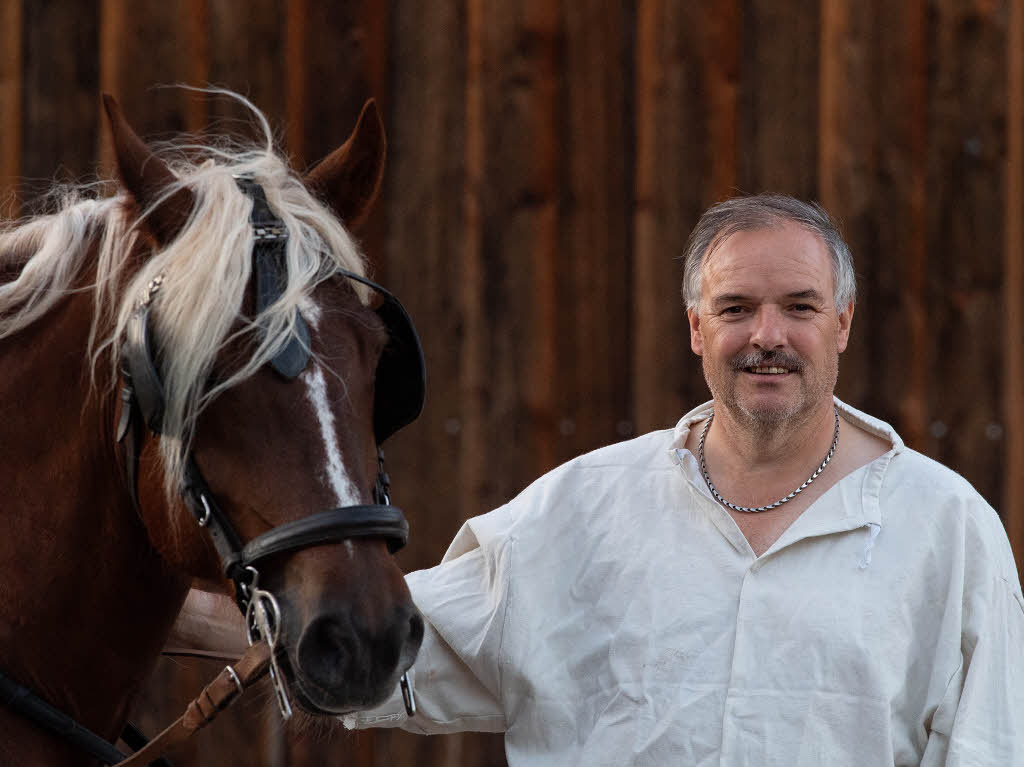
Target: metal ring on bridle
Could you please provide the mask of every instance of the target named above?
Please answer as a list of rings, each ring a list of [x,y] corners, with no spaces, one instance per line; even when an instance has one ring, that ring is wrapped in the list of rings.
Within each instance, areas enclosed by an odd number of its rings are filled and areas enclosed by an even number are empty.
[[[198,523],[201,527],[206,527],[209,523],[211,516],[211,510],[210,505],[206,497],[205,493],[200,493],[199,498],[204,510],[203,516],[196,519]]]
[[[246,610],[246,624],[249,644],[255,643],[254,630],[260,639],[267,641],[272,648],[276,646],[281,624],[281,612],[277,600],[271,592],[254,588]],[[260,611],[266,612],[266,621],[258,621]],[[264,625],[256,625],[260,622]]]

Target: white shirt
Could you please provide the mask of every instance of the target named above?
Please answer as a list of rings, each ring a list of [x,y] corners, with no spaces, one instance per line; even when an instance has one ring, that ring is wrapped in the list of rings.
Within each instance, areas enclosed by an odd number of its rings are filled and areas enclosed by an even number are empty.
[[[844,416],[891,443],[892,450],[840,480],[812,505],[758,558],[727,512],[710,495],[684,442],[692,424],[706,418],[711,402],[693,410],[671,431],[656,432],[584,455],[542,477],[504,507],[466,522],[438,567],[408,575],[408,584],[429,626],[412,675],[420,712],[410,721],[397,696],[382,708],[345,718],[347,726],[400,726],[415,732],[504,731],[509,765],[715,765],[767,767],[901,765],[1024,765],[1024,603],[1012,554],[999,518],[964,478],[905,446],[891,426],[836,401]]]

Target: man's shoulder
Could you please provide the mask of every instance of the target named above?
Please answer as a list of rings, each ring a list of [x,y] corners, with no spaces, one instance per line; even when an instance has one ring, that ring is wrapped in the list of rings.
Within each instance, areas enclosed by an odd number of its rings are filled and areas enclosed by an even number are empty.
[[[608,501],[624,496],[639,502],[640,496],[653,490],[653,485],[660,485],[644,480],[654,475],[665,475],[677,469],[669,456],[674,440],[673,430],[665,429],[601,447],[574,458],[541,476],[526,488],[504,508],[517,518],[545,515],[553,508],[566,512],[575,507],[584,506],[591,510],[601,505],[600,500]]]
[[[913,449],[905,447],[891,459],[882,488],[880,500],[890,513],[903,509],[910,511],[916,524],[941,527],[947,535],[956,530],[968,538],[983,542],[997,542],[1001,548],[1006,539],[1004,527],[996,511],[968,480],[952,469]]]
[[[992,511],[990,505],[969,481],[953,469],[909,447],[904,447],[892,457],[884,485],[889,492],[918,498],[920,502],[937,502]]]
[[[671,468],[672,463],[669,459],[669,452],[674,440],[674,433],[671,428],[654,431],[623,441],[610,444],[587,452],[569,461],[560,468],[568,472],[607,469],[626,469],[657,470]]]

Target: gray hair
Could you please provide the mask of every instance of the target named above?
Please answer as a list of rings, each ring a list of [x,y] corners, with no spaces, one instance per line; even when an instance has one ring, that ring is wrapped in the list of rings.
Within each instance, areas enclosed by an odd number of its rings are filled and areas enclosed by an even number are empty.
[[[697,305],[701,300],[702,270],[704,259],[727,238],[736,232],[775,228],[787,221],[796,223],[822,238],[831,257],[835,304],[839,312],[856,299],[856,278],[849,247],[843,238],[838,225],[818,202],[805,202],[786,195],[772,194],[761,194],[734,198],[718,203],[707,210],[701,217],[691,233],[685,254],[682,296],[688,309]]]

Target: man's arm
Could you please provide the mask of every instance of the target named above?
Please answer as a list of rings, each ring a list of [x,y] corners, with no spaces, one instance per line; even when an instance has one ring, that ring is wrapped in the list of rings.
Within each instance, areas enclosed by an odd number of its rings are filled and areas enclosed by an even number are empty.
[[[236,659],[244,653],[248,647],[244,620],[232,598],[227,596],[193,588],[188,595],[164,649],[164,654],[179,655],[191,655],[231,660]]]

